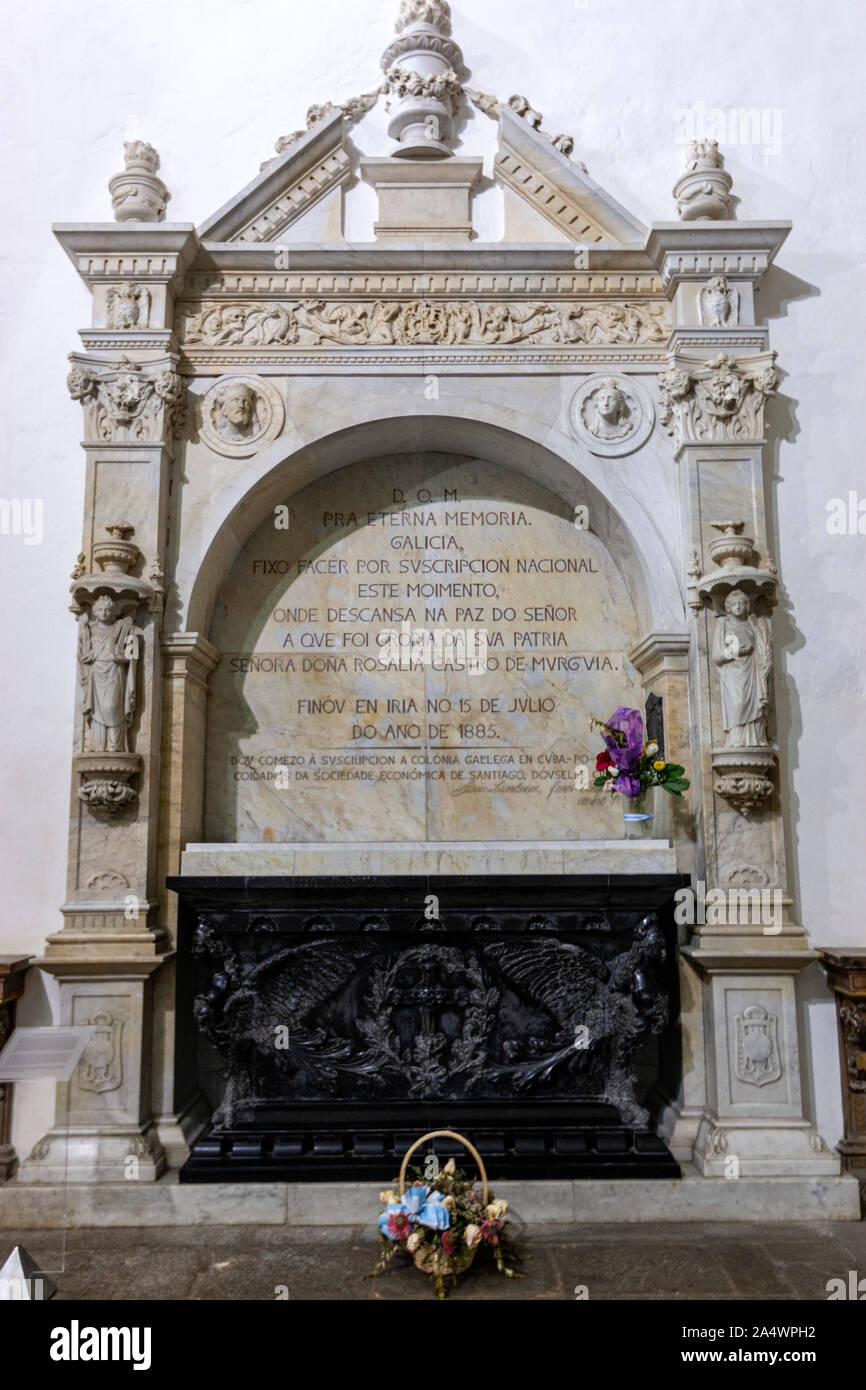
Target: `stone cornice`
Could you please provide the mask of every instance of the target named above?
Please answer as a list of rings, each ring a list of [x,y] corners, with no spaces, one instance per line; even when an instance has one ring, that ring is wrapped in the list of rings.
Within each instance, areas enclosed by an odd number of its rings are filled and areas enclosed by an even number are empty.
[[[199,248],[199,240],[193,224],[141,223],[58,223],[52,230],[81,277],[91,290],[105,281],[142,280],[173,287],[192,263]]]
[[[713,275],[721,274],[736,280],[758,281],[774,261],[792,226],[790,221],[723,222],[707,220],[694,222],[652,223],[646,242],[646,253],[661,276],[666,292],[672,296],[679,284],[688,281],[704,280]]]
[[[642,675],[653,677],[661,671],[675,671],[682,672],[688,670],[690,638],[688,632],[652,632],[645,635],[628,653],[629,660]]]

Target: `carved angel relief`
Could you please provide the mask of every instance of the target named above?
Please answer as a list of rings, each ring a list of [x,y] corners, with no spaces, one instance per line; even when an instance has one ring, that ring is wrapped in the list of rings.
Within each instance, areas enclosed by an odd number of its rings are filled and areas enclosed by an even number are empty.
[[[725,276],[719,275],[711,278],[699,291],[698,300],[701,326],[714,328],[727,327],[737,327],[739,320],[739,295],[737,290],[731,286]]]
[[[130,330],[134,328],[146,328],[149,324],[151,301],[150,292],[146,286],[128,283],[115,286],[109,286],[106,292],[106,323],[108,328],[119,330]]]

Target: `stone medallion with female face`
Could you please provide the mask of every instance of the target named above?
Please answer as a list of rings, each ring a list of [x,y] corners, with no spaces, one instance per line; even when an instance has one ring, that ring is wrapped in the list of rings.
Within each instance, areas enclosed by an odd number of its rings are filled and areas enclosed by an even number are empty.
[[[645,389],[631,376],[593,376],[584,382],[572,398],[570,416],[573,432],[594,454],[613,456],[634,452],[647,439],[652,429],[654,418],[653,408]]]

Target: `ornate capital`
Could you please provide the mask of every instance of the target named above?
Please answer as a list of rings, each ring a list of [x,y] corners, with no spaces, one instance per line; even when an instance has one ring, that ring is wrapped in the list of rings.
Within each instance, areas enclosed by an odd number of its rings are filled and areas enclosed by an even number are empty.
[[[123,357],[113,366],[93,363],[78,354],[71,354],[72,369],[67,379],[68,388],[73,399],[81,401],[84,409],[86,444],[147,444],[160,443],[181,433],[185,415],[186,385],[176,369],[176,360],[170,357],[144,365]]]
[[[763,411],[766,400],[776,391],[775,351],[735,359],[724,352],[709,360],[686,354],[673,354],[669,359],[668,370],[659,376],[659,386],[662,404],[661,422],[673,437],[678,451],[688,444],[751,444],[759,447],[763,442]]]

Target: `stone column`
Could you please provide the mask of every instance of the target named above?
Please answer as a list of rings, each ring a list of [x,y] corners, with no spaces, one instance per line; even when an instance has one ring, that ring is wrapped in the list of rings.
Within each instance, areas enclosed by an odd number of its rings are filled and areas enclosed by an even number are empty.
[[[15,1027],[16,1003],[23,993],[27,971],[31,958],[2,955],[0,959],[0,1052],[4,1047]],[[0,1184],[14,1176],[18,1166],[17,1156],[11,1143],[12,1084],[0,1082]]]
[[[794,921],[788,888],[775,735],[773,612],[779,586],[765,520],[763,464],[764,406],[776,389],[775,354],[768,350],[767,329],[754,323],[754,288],[786,235],[787,224],[713,221],[724,212],[715,206],[690,222],[654,226],[648,244],[675,310],[668,367],[660,376],[661,420],[670,433],[679,480],[684,553],[683,586],[694,622],[690,651],[691,763],[700,836],[695,900],[679,919],[693,934],[682,950],[684,993],[701,1002],[706,1047],[672,1110],[696,1129],[693,1160],[705,1175],[835,1175],[840,1165],[802,1111],[801,1066],[806,1053],[799,1027],[795,987],[797,974],[815,957],[803,927]]]
[[[160,913],[172,945],[177,941],[177,897],[164,888],[166,877],[180,873],[182,851],[188,842],[202,839],[206,721],[209,678],[220,659],[220,652],[200,634],[181,632],[163,638],[162,789],[159,854]],[[171,1168],[180,1167],[189,1155],[189,1145],[210,1118],[211,1107],[198,1089],[196,1076],[183,1073],[178,1064],[178,1030],[184,1027],[193,1032],[193,1019],[179,1019],[174,1007],[176,979],[174,960],[161,973],[156,983],[158,1004],[156,1015],[154,1101],[157,1129]],[[193,1043],[181,1051],[188,1059],[194,1055]]]
[[[160,215],[166,199],[153,180],[154,151],[146,158],[136,146],[117,200],[123,226],[61,226],[56,233],[93,294],[93,325],[80,333],[85,352],[72,354],[68,389],[83,409],[86,474],[82,552],[73,572],[71,609],[78,623],[78,655],[67,886],[62,929],[50,936],[40,967],[60,981],[62,1025],[94,1025],[97,1031],[70,1083],[58,1086],[55,1123],[21,1166],[20,1179],[31,1182],[153,1180],[166,1164],[152,1120],[152,977],[171,956],[171,945],[159,916],[157,870],[164,567],[174,446],[184,426],[185,389],[172,330],[174,291],[198,244],[192,228],[149,223]]]

